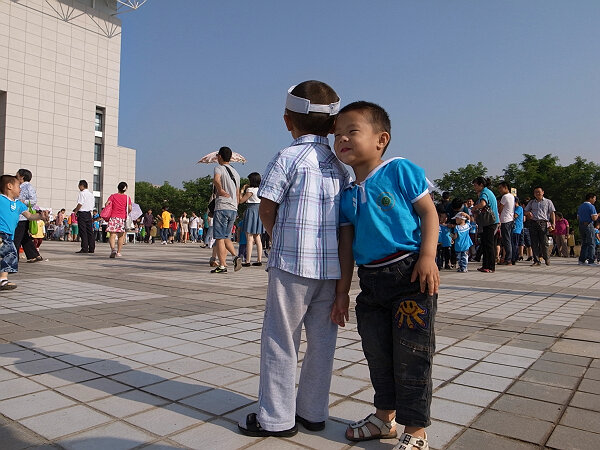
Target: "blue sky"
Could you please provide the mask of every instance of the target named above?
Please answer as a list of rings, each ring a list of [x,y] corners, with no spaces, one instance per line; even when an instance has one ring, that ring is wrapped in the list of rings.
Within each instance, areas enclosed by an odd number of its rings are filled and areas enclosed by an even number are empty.
[[[483,161],[493,175],[501,173],[508,163],[522,161],[522,153],[558,155],[562,164],[569,164],[577,155],[600,162],[600,2],[595,0],[481,1],[408,1],[308,0],[293,2],[279,0],[206,2],[194,0],[149,0],[140,10],[123,15],[119,144],[137,149],[137,179],[160,184],[166,180],[179,187],[182,181],[212,174],[212,166],[195,164],[202,155],[226,145],[248,158],[246,165],[235,165],[243,177],[253,171],[262,172],[273,155],[292,141],[282,119],[287,87],[310,78],[325,81],[336,90],[345,104],[355,100],[372,100],[387,109],[392,121],[392,141],[386,156],[405,156],[423,167],[431,180],[471,162]]]

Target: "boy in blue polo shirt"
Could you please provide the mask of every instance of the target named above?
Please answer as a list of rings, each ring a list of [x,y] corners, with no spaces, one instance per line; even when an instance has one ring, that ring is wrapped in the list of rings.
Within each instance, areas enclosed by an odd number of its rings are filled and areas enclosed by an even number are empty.
[[[48,212],[32,214],[28,211],[28,207],[18,199],[20,194],[20,184],[16,177],[9,175],[1,175],[0,180],[0,259],[0,290],[11,290],[16,288],[16,285],[8,281],[8,273],[16,273],[18,270],[18,252],[13,242],[13,237],[20,213],[29,220],[48,220]]]
[[[390,120],[384,109],[375,104],[361,101],[349,104],[340,111],[335,127],[335,152],[339,159],[353,168],[357,180],[342,192],[340,215],[340,261],[342,276],[336,287],[336,298],[331,313],[331,320],[342,327],[348,318],[349,292],[355,259],[358,266],[361,291],[356,300],[358,328],[375,392],[374,401],[376,412],[363,420],[349,425],[345,438],[354,441],[396,437],[396,423],[406,426],[395,449],[410,450],[425,450],[429,448],[425,428],[430,425],[432,359],[435,347],[434,325],[439,284],[439,272],[435,261],[438,236],[438,215],[428,190],[428,183],[423,170],[404,158],[381,160],[390,140]]]

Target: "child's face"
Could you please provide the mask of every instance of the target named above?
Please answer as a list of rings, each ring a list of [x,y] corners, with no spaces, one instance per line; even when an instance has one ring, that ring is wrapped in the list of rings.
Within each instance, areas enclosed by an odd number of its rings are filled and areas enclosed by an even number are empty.
[[[464,225],[465,223],[465,219],[460,217],[457,217],[455,220],[458,226],[459,225]]]
[[[382,155],[382,151],[387,141],[382,145],[381,140],[381,136],[383,133],[375,131],[372,125],[365,117],[361,111],[350,111],[339,115],[336,120],[334,131],[335,140],[334,147],[338,159],[344,163],[354,167],[375,162],[380,160]]]
[[[20,183],[17,181],[13,182],[6,185],[6,196],[13,200],[18,198],[20,194]]]
[[[442,224],[446,223],[447,219],[447,215],[445,214],[439,214],[439,223]]]

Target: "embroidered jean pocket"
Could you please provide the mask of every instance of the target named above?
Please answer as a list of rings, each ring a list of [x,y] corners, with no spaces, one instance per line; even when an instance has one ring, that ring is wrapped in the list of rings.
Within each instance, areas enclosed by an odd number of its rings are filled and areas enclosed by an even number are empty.
[[[394,340],[406,347],[414,351],[433,352],[435,347],[434,334],[433,330],[436,308],[436,295],[432,296],[422,293],[416,293],[411,295],[404,295],[394,300],[392,304],[391,317],[393,330]]]

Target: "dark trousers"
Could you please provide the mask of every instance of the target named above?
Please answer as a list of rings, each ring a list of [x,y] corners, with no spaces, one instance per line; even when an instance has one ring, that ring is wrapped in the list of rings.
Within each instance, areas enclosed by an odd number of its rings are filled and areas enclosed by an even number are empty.
[[[32,259],[38,257],[39,253],[35,246],[34,242],[29,233],[29,221],[19,221],[14,233],[14,237],[13,241],[18,254],[20,248],[22,245],[27,259]]]
[[[595,230],[592,223],[583,224],[583,223],[579,225],[580,236],[582,243],[580,252],[579,261],[584,263],[586,262],[593,263],[595,256]]]
[[[542,257],[546,261],[549,261],[548,249],[547,226],[547,221],[532,220],[529,230],[533,254],[534,261],[539,262]]]
[[[440,269],[445,266],[445,267],[449,267],[451,259],[451,247],[440,247],[442,246],[438,247],[437,264],[439,269]]]
[[[505,250],[504,260],[508,262],[512,262],[512,236],[513,222],[501,223],[501,247]]]
[[[145,230],[145,235],[144,242],[148,243],[150,240],[150,233],[152,226],[144,226]],[[152,237],[152,242],[154,242],[154,240]]]
[[[495,241],[494,237],[497,229],[498,224],[491,224],[493,225],[483,226],[481,236],[482,260],[482,268],[485,269],[495,270],[495,261],[496,257],[495,246]]]
[[[396,421],[406,426],[426,427],[430,425],[430,407],[432,395],[432,382],[431,378],[435,343],[434,325],[437,306],[437,294],[432,296],[420,292],[419,282],[410,283],[410,279],[418,256],[412,255],[398,262],[382,268],[371,269],[360,267],[358,271],[361,291],[356,300],[356,310],[358,329],[369,368],[371,380],[375,391],[374,407],[385,410],[396,410]]]
[[[81,240],[81,250],[84,252],[95,252],[95,244],[93,228],[93,224],[91,212],[87,211],[77,211],[77,217],[79,228],[79,233]]]
[[[523,243],[523,234],[521,233],[517,234],[513,233],[511,237],[512,245],[512,260],[511,260],[514,264],[519,258],[519,247],[524,244]]]

